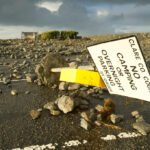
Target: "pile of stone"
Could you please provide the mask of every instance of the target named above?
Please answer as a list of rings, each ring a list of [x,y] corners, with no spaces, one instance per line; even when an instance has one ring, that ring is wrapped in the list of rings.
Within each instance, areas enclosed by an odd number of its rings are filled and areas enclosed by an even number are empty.
[[[54,101],[53,102],[49,102],[43,106],[43,109],[45,109],[49,110],[50,114],[56,116],[62,114],[62,113],[65,114],[69,113],[73,111],[77,108],[78,108],[81,110],[81,115],[80,126],[86,130],[88,130],[95,126],[101,126],[102,123],[106,121],[110,123],[116,124],[123,120],[123,116],[121,115],[116,115],[115,112],[115,106],[114,104],[109,98],[105,100],[104,105],[105,106],[103,106],[99,104],[95,106],[95,108],[88,109],[89,105],[89,102],[86,100],[76,98],[76,99],[72,97],[63,95]],[[39,110],[31,110],[30,114],[33,120],[39,118],[41,113],[42,109],[37,109]],[[87,109],[85,110],[87,111],[83,111],[83,105],[84,106],[84,110]]]
[[[131,115],[137,120],[135,121],[137,122],[133,123],[133,128],[135,129],[143,135],[147,135],[150,131],[150,124],[145,121],[142,115],[140,115],[138,111],[133,111],[132,113],[131,111]]]
[[[80,126],[85,129],[88,130],[95,126],[96,124],[96,126],[100,126],[104,123],[102,122],[107,122],[111,123],[116,124],[123,120],[123,115],[119,115],[115,114],[115,106],[113,102],[108,98],[109,99],[105,99],[104,104],[104,106],[100,105],[101,104],[95,105],[97,106],[93,109],[88,110],[90,111],[83,112],[81,113],[81,117]]]

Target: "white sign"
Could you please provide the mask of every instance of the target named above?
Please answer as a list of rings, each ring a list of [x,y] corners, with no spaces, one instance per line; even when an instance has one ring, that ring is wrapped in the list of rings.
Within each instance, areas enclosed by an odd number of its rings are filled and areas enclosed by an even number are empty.
[[[135,36],[134,36],[122,39],[99,44],[92,46],[88,47],[88,49],[104,82],[108,89],[111,94],[116,94],[135,98],[143,100],[150,101],[150,76],[147,68],[141,51],[139,45]]]

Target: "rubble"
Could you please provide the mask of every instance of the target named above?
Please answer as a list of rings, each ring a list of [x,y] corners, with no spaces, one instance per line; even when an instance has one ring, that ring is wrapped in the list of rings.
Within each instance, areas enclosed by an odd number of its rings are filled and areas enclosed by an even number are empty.
[[[138,121],[140,122],[133,123],[133,128],[137,130],[143,135],[147,135],[150,131],[150,124],[149,124],[144,121]]]
[[[17,90],[11,90],[11,95],[14,95],[12,96],[17,95],[18,95],[18,94]]]
[[[63,91],[68,89],[68,83],[64,82],[60,82],[59,86],[59,90]]]
[[[111,122],[114,124],[119,123],[122,119],[123,121],[123,115],[121,115],[111,114],[110,117]]]
[[[86,130],[90,130],[91,129],[91,125],[85,120],[82,118],[81,118],[80,122],[80,126]]]
[[[37,76],[34,74],[26,74],[26,78],[27,82],[31,83],[35,82],[33,81],[36,80]]]
[[[68,96],[63,95],[62,97],[58,98],[57,102],[58,100],[58,108],[66,114],[67,113],[73,111],[75,104],[75,103],[74,99]]]
[[[40,111],[38,110],[31,110],[30,113],[30,115],[32,118],[34,120],[40,117]]]
[[[136,122],[134,123],[132,124],[134,125],[132,125],[134,129],[138,130],[142,135],[147,135],[150,131],[150,124],[145,121],[142,115],[140,115],[138,111],[134,111],[130,113],[132,114],[131,115],[136,118]]]
[[[73,84],[70,83],[68,87],[69,92],[71,90],[78,90],[79,89],[81,85],[80,84],[72,83]]]

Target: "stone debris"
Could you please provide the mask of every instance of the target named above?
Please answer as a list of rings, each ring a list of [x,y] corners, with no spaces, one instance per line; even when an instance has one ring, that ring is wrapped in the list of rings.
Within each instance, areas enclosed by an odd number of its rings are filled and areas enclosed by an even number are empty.
[[[12,96],[17,95],[18,95],[18,94],[17,90],[11,90],[11,95],[14,95]]]
[[[40,111],[36,110],[31,110],[30,113],[30,115],[32,118],[34,120],[40,117]]]
[[[49,110],[51,115],[56,115],[54,116],[60,115],[61,111],[60,113],[60,109],[59,111],[58,108],[56,104],[54,103],[56,102],[50,102],[46,104],[42,107],[45,109],[48,109]]]
[[[63,95],[62,97],[58,98],[57,102],[58,100],[58,108],[66,114],[67,113],[73,111],[73,110],[75,106],[75,100],[72,98],[68,96]]]
[[[49,102],[42,107],[45,109],[47,109],[51,111],[52,110],[56,110],[57,108],[55,104],[55,102]]]
[[[25,94],[30,94],[30,91],[25,91]]]
[[[121,115],[111,114],[110,117],[111,122],[114,124],[118,123],[123,120],[123,115]]]
[[[61,114],[62,113],[58,110],[52,110],[50,111],[51,115],[57,116]]]
[[[75,84],[71,83],[73,84],[69,84],[68,88],[69,92],[71,90],[78,90],[79,89],[81,85],[79,84],[73,83]]]
[[[131,112],[131,115],[136,118],[140,117],[139,116],[139,112],[138,111],[135,111]]]
[[[90,130],[91,129],[91,125],[85,120],[82,118],[81,118],[80,122],[80,126],[86,130]]]
[[[149,124],[144,121],[138,121],[140,122],[133,123],[133,128],[137,130],[143,135],[147,135],[150,131],[150,124]]]
[[[69,62],[69,67],[78,68],[78,63],[76,62],[71,62],[70,64]]]
[[[132,114],[131,115],[136,118],[136,122],[134,123],[132,124],[134,125],[132,125],[134,129],[138,130],[138,132],[139,132],[143,135],[147,135],[150,131],[150,124],[145,121],[142,115],[140,115],[138,111],[134,111],[130,113]]]
[[[68,83],[66,82],[61,82],[59,85],[59,89],[60,91],[64,91],[68,89]]]
[[[4,85],[9,84],[11,83],[11,80],[8,78],[4,77],[3,80],[3,84],[6,84]]]
[[[43,84],[47,86],[51,86],[53,84],[58,82],[59,80],[60,73],[54,73],[50,71],[52,69],[50,68],[63,67],[68,66],[68,64],[63,57],[55,54],[49,53],[41,60],[40,64],[37,65],[35,69],[35,73],[37,74],[38,78],[42,83]]]
[[[102,112],[104,109],[105,108],[101,105],[99,104],[95,106],[95,110],[99,111],[97,112]]]
[[[30,83],[32,83],[36,80],[37,76],[34,74],[26,74],[26,81]]]

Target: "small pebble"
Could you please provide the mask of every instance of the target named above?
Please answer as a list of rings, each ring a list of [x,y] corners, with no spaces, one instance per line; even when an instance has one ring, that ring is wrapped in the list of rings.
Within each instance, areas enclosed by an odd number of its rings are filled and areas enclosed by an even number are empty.
[[[11,95],[17,95],[19,93],[15,90],[11,90]]]

